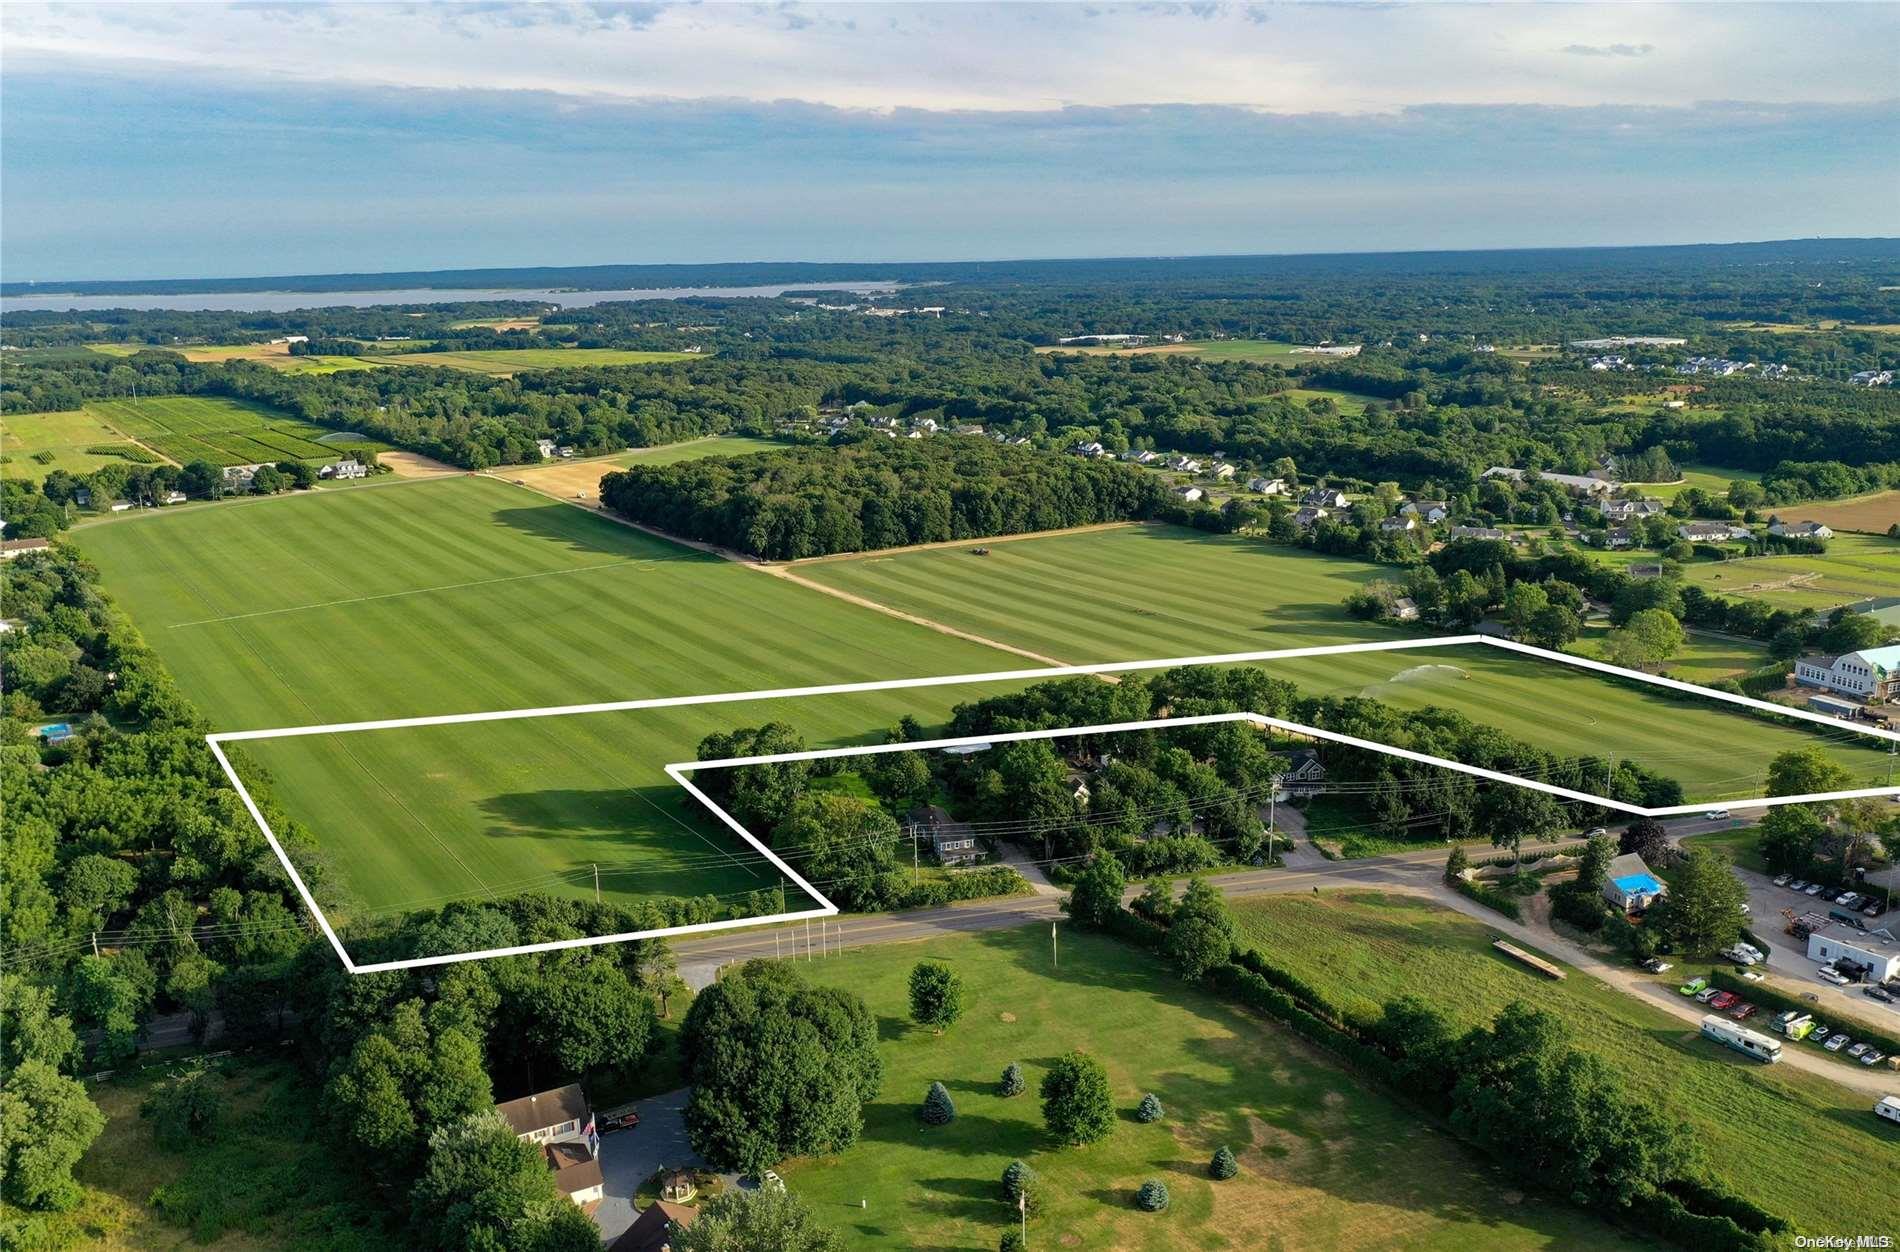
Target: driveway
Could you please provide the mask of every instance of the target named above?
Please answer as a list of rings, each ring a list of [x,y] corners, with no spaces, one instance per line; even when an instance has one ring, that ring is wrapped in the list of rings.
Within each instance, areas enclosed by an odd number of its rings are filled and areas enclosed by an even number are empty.
[[[683,1113],[691,1089],[684,1088],[636,1103],[640,1121],[637,1127],[608,1134],[601,1141],[600,1160],[604,1181],[604,1197],[594,1216],[605,1241],[610,1242],[630,1227],[638,1215],[632,1200],[638,1188],[660,1168],[704,1165],[688,1143]]]
[[[1900,1007],[1884,1004],[1861,994],[1859,987],[1838,987],[1824,982],[1816,975],[1820,964],[1808,958],[1805,945],[1786,933],[1787,920],[1781,910],[1790,910],[1797,917],[1812,911],[1826,916],[1833,907],[1824,897],[1814,897],[1775,886],[1770,878],[1737,866],[1734,871],[1747,888],[1751,913],[1749,926],[1769,947],[1768,971],[1786,982],[1782,990],[1815,997],[1816,1015],[1831,1012],[1837,1017],[1858,1016],[1870,1022],[1884,1022],[1886,1030],[1900,1029]],[[1867,920],[1870,928],[1900,931],[1900,911],[1891,911],[1879,918]]]

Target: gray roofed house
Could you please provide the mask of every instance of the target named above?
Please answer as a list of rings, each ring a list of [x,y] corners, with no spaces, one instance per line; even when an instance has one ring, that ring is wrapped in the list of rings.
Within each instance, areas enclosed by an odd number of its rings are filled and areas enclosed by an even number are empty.
[[[1301,509],[1292,515],[1292,521],[1294,525],[1303,529],[1313,526],[1320,520],[1329,516],[1328,511],[1322,508],[1306,507]]]
[[[1483,471],[1482,478],[1504,478],[1520,483],[1533,473],[1543,480],[1556,484],[1576,493],[1587,495],[1607,494],[1615,489],[1615,483],[1606,480],[1587,476],[1544,471],[1527,471],[1516,467],[1492,466]]]
[[[1767,528],[1769,534],[1778,536],[1817,539],[1833,538],[1834,532],[1824,524],[1810,521],[1798,522],[1783,522],[1777,519],[1771,522]]]
[[[1300,498],[1303,505],[1310,507],[1323,509],[1345,507],[1349,502],[1345,494],[1335,489],[1327,487],[1314,487],[1307,490]]]
[[[1502,541],[1507,539],[1506,532],[1498,528],[1460,525],[1451,528],[1450,538],[1454,540],[1463,539],[1497,540]]]
[[[1678,537],[1694,542],[1723,542],[1736,539],[1746,539],[1750,533],[1747,527],[1727,522],[1690,522],[1677,526]]]

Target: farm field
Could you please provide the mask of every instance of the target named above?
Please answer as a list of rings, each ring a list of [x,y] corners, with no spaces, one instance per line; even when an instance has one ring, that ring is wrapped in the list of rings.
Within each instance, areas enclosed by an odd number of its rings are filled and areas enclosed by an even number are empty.
[[[739,435],[711,437],[630,450],[609,456],[575,460],[558,460],[496,473],[550,495],[569,500],[583,497],[596,502],[600,478],[610,471],[634,465],[663,465],[711,457],[721,457],[786,448],[786,444],[770,439]]]
[[[1029,1223],[1029,1246],[1133,1249],[1318,1247],[1440,1249],[1610,1248],[1631,1245],[1618,1232],[1575,1210],[1529,1196],[1397,1102],[1365,1088],[1280,1028],[1187,986],[1155,957],[1096,934],[1064,930],[1058,971],[1050,969],[1048,934],[1036,926],[849,952],[798,968],[813,981],[862,995],[880,1022],[885,1078],[856,1147],[833,1158],[788,1161],[779,1172],[853,1248],[993,1248],[1018,1215],[1000,1196],[999,1178],[1011,1159],[1022,1158],[1043,1178],[1049,1205]],[[1058,1148],[1046,1140],[1036,1088],[1052,1059],[1077,1047],[1105,1063],[1122,1116],[1108,1139],[1085,1148]],[[940,1036],[909,1023],[905,980],[913,963],[928,956],[956,968],[972,995],[965,1016]],[[957,1105],[958,1118],[944,1127],[921,1126],[916,1108],[931,1081],[943,1081]],[[1142,1213],[1132,1203],[1133,1190],[1149,1176],[1164,1180],[1172,1201],[1162,1214]],[[1229,1182],[1210,1182],[1205,1163],[1222,1143],[1236,1152],[1242,1172]],[[1023,1064],[1028,1091],[1008,1100],[993,1094],[997,1078],[1011,1061]],[[1133,1119],[1133,1107],[1148,1090],[1159,1096],[1165,1120],[1144,1126]]]
[[[438,366],[500,376],[531,369],[570,368],[651,364],[702,359],[703,354],[665,351],[644,351],[602,348],[525,348],[479,351],[429,351],[367,356],[359,359],[375,364],[401,366]]]
[[[207,363],[241,360],[255,361],[289,374],[325,374],[341,371],[375,368],[373,363],[359,357],[291,355],[287,344],[194,345],[182,346],[130,344],[126,345],[91,345],[93,351],[110,355],[127,355],[146,350],[174,351],[189,361]]]
[[[256,404],[212,396],[172,396],[134,400],[94,401],[87,410],[180,464],[201,459],[220,466],[289,460],[316,462],[334,460],[339,454],[334,442],[323,442],[333,431]],[[382,448],[374,440],[358,439],[357,443]]]
[[[1754,599],[1782,608],[1821,611],[1862,599],[1893,595],[1900,586],[1900,541],[1872,535],[1837,534],[1823,555],[1794,555],[1758,557],[1722,562],[1694,562],[1684,565],[1684,578],[1713,592],[1739,598]],[[1900,492],[1890,493],[1900,503]]]
[[[0,477],[36,482],[55,469],[78,475],[86,475],[106,465],[156,463],[158,458],[100,420],[99,416],[83,409],[62,412],[9,414],[0,420],[0,452],[6,459],[0,466]],[[107,455],[88,450],[103,447],[123,449],[126,455]]]
[[[1355,892],[1306,897],[1267,897],[1235,903],[1243,939],[1344,1006],[1369,1011],[1398,994],[1423,994],[1460,1024],[1471,1025],[1517,999],[1560,1015],[1577,1045],[1609,1061],[1631,1087],[1692,1127],[1712,1174],[1731,1189],[1792,1221],[1798,1233],[1845,1226],[1886,1229],[1892,1220],[1886,1197],[1852,1188],[1814,1188],[1815,1177],[1838,1177],[1873,1162],[1884,1174],[1900,1167],[1900,1131],[1873,1118],[1862,1095],[1788,1067],[1764,1067],[1700,1039],[1692,1026],[1576,970],[1561,984],[1534,977],[1489,949],[1493,932],[1476,920],[1415,897]],[[1801,1169],[1778,1169],[1763,1163],[1763,1143],[1801,1144]]]
[[[450,477],[372,490],[288,496],[78,530],[73,535],[192,699],[221,730],[516,708],[878,678],[1023,668],[1022,659],[881,616],[488,478]],[[908,712],[939,720],[962,694],[897,692],[824,700],[619,713],[247,743],[243,755],[270,772],[275,799],[313,833],[340,889],[329,903],[351,914],[532,885],[592,896],[591,865],[601,865],[603,894],[626,902],[655,894],[744,893],[778,881],[725,855],[732,845],[658,768],[690,756],[705,733],[779,718],[796,723],[814,746],[878,734]]]
[[[1793,505],[1776,511],[1789,520],[1821,522],[1838,531],[1856,531],[1884,537],[1890,527],[1900,523],[1900,490],[1890,490],[1844,500]]]
[[[1339,603],[1357,585],[1390,572],[1366,563],[1275,547],[1253,540],[1153,525],[997,544],[981,559],[963,547],[794,565],[800,577],[1071,663],[1198,655],[1401,638],[1391,627],[1350,619]],[[1758,794],[1769,762],[1778,751],[1815,742],[1816,736],[1768,725],[1700,703],[1604,682],[1584,672],[1482,648],[1431,653],[1372,653],[1274,662],[1273,670],[1317,694],[1371,696],[1403,708],[1442,705],[1547,749],[1572,753],[1614,753],[1678,777],[1694,800]],[[1836,757],[1867,782],[1885,781],[1886,755],[1834,731]]]
[[[1362,413],[1377,398],[1347,391],[1325,388],[1293,388],[1284,394],[1302,401],[1317,399],[1332,399],[1342,414],[1353,415]]]

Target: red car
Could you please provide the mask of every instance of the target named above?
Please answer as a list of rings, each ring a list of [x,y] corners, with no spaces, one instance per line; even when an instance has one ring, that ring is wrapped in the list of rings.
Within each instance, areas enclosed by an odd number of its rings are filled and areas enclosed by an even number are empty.
[[[1742,1021],[1753,1015],[1758,1011],[1756,1006],[1750,1003],[1743,1002],[1736,1005],[1729,1014],[1734,1020]]]
[[[1739,997],[1732,993],[1723,991],[1710,999],[1708,1003],[1710,1008],[1717,1011],[1727,1010],[1739,1001]]]

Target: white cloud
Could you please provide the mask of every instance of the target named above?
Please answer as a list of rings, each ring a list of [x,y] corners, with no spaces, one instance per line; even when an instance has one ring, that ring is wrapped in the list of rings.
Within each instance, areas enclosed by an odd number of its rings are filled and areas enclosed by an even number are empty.
[[[1679,105],[1701,100],[1856,103],[1891,98],[1900,5],[1341,5],[1269,7],[1213,4],[837,4],[665,5],[648,3],[404,5],[47,5],[15,2],[0,10],[10,63],[120,64],[308,83],[553,92],[581,97],[806,101],[848,108],[1002,111],[1154,103],[1221,104],[1281,112],[1372,113],[1422,104]]]

